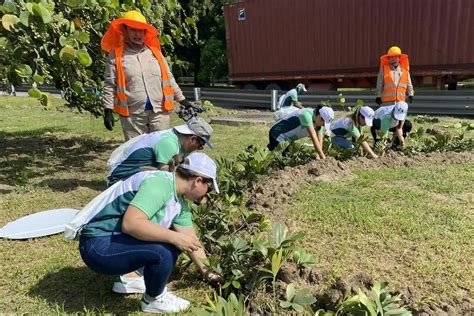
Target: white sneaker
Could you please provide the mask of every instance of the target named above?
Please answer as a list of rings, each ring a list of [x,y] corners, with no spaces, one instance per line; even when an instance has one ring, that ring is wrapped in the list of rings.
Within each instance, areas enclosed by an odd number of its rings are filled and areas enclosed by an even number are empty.
[[[141,308],[143,312],[154,313],[175,313],[186,310],[189,306],[190,302],[186,300],[179,297],[172,292],[168,292],[166,287],[162,294],[157,297],[156,296],[156,300],[150,302],[146,301],[144,297],[142,297],[141,304]]]
[[[112,290],[113,292],[121,294],[142,293],[144,293],[146,288],[145,285],[144,279],[143,277],[133,278],[125,278],[121,276],[119,276],[116,282],[114,282]]]

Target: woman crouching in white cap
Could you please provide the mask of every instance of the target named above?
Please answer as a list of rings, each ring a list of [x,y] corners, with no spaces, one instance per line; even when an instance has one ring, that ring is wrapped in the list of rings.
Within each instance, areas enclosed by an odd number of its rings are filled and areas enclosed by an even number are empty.
[[[193,227],[191,212],[185,199],[193,201],[201,199],[204,195],[212,190],[218,191],[216,176],[216,163],[204,153],[191,153],[177,169],[175,173],[160,171],[146,171],[140,172],[110,188],[110,192],[98,203],[92,215],[92,219],[86,224],[80,233],[80,253],[87,266],[96,272],[108,275],[120,275],[143,268],[144,284],[144,292],[140,308],[145,312],[163,313],[183,311],[189,307],[189,302],[166,290],[166,285],[180,253],[187,251],[200,272],[216,283],[221,281],[221,277],[208,271],[201,261],[207,257]]]
[[[344,149],[354,148],[354,143],[359,139],[363,132],[363,126],[371,127],[373,122],[374,112],[369,106],[364,106],[358,109],[352,114],[341,118],[334,122],[331,128],[332,138],[332,143]],[[361,144],[365,152],[369,153],[372,158],[378,158],[366,141]]]
[[[292,112],[274,124],[269,131],[269,143],[267,146],[270,151],[273,151],[281,142],[288,141],[294,141],[309,136],[317,152],[317,158],[321,159],[325,159],[325,155],[323,152],[322,145],[325,132],[330,130],[330,123],[334,118],[334,111],[328,107],[319,106],[314,109],[306,108],[297,110]]]
[[[393,132],[393,149],[403,149],[405,145],[405,138],[412,129],[412,125],[410,121],[406,119],[408,108],[408,104],[402,101],[390,106],[383,106],[375,111],[375,116],[371,130],[372,135],[374,139],[374,147],[380,142],[382,138],[387,136],[389,132]]]

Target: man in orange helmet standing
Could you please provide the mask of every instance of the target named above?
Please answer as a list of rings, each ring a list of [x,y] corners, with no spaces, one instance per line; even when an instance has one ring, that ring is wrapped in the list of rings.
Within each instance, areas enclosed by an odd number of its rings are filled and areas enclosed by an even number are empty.
[[[105,81],[103,93],[104,117],[104,125],[108,130],[112,130],[114,125],[113,112],[119,113],[125,139],[128,140],[139,135],[169,128],[169,112],[174,110],[174,99],[186,106],[190,105],[177,84],[161,51],[158,35],[158,30],[147,22],[145,17],[138,11],[133,10],[125,13],[123,17],[114,20],[102,39],[101,44],[102,49],[109,53],[109,56],[105,71]]]
[[[388,51],[387,54],[380,57],[380,68],[377,80],[376,90],[377,96],[375,102],[380,105],[392,105],[399,101],[406,102],[406,97],[408,94],[408,102],[412,104],[413,100],[414,92],[409,71],[409,62],[408,55],[402,53],[400,48],[396,46],[392,46]]]

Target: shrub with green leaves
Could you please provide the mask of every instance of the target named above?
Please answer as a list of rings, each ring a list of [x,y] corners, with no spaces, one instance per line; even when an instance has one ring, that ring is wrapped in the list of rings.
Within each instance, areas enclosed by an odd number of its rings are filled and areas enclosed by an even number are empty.
[[[404,308],[400,308],[396,305],[401,299],[401,295],[392,296],[388,290],[388,285],[385,281],[381,283],[377,283],[372,287],[371,296],[368,296],[359,289],[358,294],[347,299],[343,302],[338,310],[337,314],[350,315],[385,316],[383,315],[400,316],[408,316],[412,313]]]
[[[303,289],[297,292],[296,292],[294,284],[290,283],[287,287],[285,296],[285,300],[280,300],[280,307],[287,309],[292,309],[297,312],[301,313],[305,311],[305,308],[309,307],[316,302],[316,298],[310,294],[308,289]]]
[[[240,294],[238,300],[236,295],[232,293],[226,299],[214,293],[214,298],[212,301],[206,294],[206,300],[207,304],[200,308],[192,308],[192,313],[197,316],[244,316],[248,314],[246,306],[246,297]]]
[[[293,261],[297,266],[301,270],[305,265],[314,264],[316,263],[316,260],[314,256],[303,249],[298,249],[293,252]]]

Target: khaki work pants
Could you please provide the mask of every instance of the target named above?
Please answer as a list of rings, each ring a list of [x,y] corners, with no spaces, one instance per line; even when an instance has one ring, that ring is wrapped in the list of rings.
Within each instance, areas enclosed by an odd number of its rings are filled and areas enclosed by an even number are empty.
[[[168,112],[161,112],[155,113],[151,110],[147,110],[139,114],[131,114],[127,117],[120,116],[123,131],[125,140],[126,141],[142,134],[169,129],[170,127],[170,117]]]

